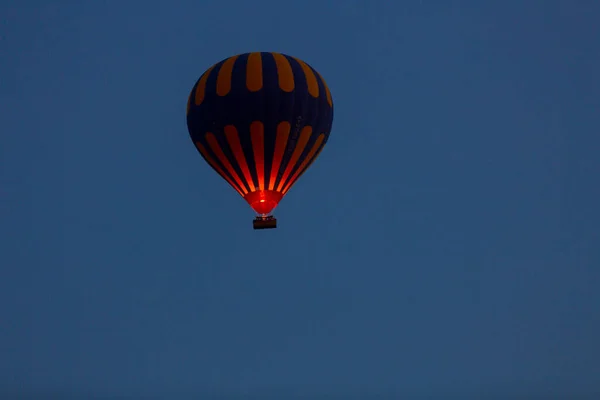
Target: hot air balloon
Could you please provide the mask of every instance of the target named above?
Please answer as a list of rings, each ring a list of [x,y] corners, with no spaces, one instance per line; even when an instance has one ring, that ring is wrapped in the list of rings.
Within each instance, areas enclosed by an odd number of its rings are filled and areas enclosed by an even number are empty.
[[[203,158],[251,207],[258,214],[253,223],[254,229],[276,228],[277,221],[271,214],[290,189],[315,160],[327,142],[333,123],[333,106],[332,97],[327,85],[319,73],[304,61],[284,54],[272,52],[253,52],[232,56],[217,63],[203,73],[192,88],[187,105],[187,123],[189,134],[196,148]]]

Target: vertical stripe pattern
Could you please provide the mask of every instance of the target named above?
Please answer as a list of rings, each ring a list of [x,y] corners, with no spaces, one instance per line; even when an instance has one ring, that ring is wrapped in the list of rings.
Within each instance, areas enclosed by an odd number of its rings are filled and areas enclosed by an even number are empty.
[[[197,149],[208,164],[258,211],[262,212],[275,206],[317,158],[329,138],[333,120],[333,104],[331,92],[320,74],[304,61],[279,53],[257,52],[236,55],[223,60],[209,68],[198,80],[192,89],[187,102],[187,123],[190,136]],[[268,206],[255,206],[256,202],[265,203],[274,203]]]

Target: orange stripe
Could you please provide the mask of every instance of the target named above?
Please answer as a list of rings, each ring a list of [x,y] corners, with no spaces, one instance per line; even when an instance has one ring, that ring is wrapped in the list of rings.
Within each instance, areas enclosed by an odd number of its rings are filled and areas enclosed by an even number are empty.
[[[205,96],[205,92],[206,84],[208,78],[214,67],[214,65],[208,69],[201,77],[199,81],[196,89],[195,98],[195,103],[196,105],[200,105],[203,101]]]
[[[242,196],[244,195],[240,190],[234,183],[225,173],[215,161],[208,153],[204,146],[199,142],[195,143],[199,151],[205,158],[208,162],[218,173],[222,177]]]
[[[251,123],[250,129],[251,139],[253,148],[253,152],[259,188],[260,190],[264,190],[264,127],[261,121],[255,121]]]
[[[325,81],[321,75],[321,74],[317,72],[322,83],[325,89],[328,103],[330,106],[331,107],[333,106],[332,101],[332,97],[329,89]]]
[[[246,85],[248,90],[252,92],[258,91],[263,87],[263,83],[262,62],[261,53],[257,52],[253,52],[248,57],[246,69]]]
[[[304,171],[307,166],[315,159],[314,157],[321,144],[325,138],[325,134],[320,134],[307,156],[303,161],[300,166],[289,181],[285,187],[282,192],[284,194],[288,191],[298,178],[302,171]]]
[[[238,56],[233,56],[224,61],[219,71],[217,81],[217,94],[220,96],[224,96],[228,94],[231,89],[231,84],[232,72],[234,64]]]
[[[272,53],[275,61],[278,73],[278,80],[280,89],[286,92],[290,92],[294,90],[295,85],[293,72],[290,64],[287,58],[283,55],[279,53]]]
[[[216,138],[213,133],[209,132],[206,135],[206,139],[213,152],[217,155],[217,157],[238,184],[244,194],[247,194],[248,192],[245,186],[235,171],[233,167],[223,152]]]
[[[302,130],[298,141],[286,168],[286,169],[278,186],[277,191],[281,191],[282,186],[286,181],[293,168],[296,164],[300,156],[304,150],[309,139],[312,133],[312,127],[306,125]]]
[[[273,190],[280,166],[286,147],[291,127],[289,122],[284,121],[278,124],[277,130],[277,134],[274,153],[273,158],[271,171],[269,185],[269,190]]]
[[[251,192],[256,191],[252,177],[249,170],[248,166],[240,141],[237,129],[232,125],[227,125],[224,129],[227,140],[230,146],[238,164],[245,178],[247,186],[249,187]]]
[[[306,63],[301,60],[294,58],[301,66],[303,70],[305,75],[309,93],[315,98],[319,96],[319,90],[318,83],[316,77],[313,72],[313,71]]]

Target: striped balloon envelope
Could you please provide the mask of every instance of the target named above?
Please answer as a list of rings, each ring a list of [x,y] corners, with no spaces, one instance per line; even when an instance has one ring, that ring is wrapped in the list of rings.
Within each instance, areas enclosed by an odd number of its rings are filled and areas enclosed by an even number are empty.
[[[333,120],[333,106],[332,97],[328,87],[319,73],[304,61],[284,54],[269,52],[253,52],[233,56],[220,61],[204,72],[193,87],[188,99],[187,110],[187,125],[190,136],[195,146],[206,162],[241,195],[258,215],[254,222],[254,228],[273,228],[277,224],[271,213],[290,189],[317,158],[329,138]]]

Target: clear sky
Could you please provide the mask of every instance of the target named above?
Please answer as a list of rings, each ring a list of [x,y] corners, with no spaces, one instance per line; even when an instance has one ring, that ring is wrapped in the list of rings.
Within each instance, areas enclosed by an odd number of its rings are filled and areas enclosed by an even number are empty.
[[[600,184],[600,2],[594,0],[380,1],[57,1],[1,1],[0,5],[0,392],[46,398],[113,396],[211,399],[212,394],[258,399],[285,399],[294,394],[320,399],[402,394],[419,398],[547,398],[599,398],[600,388]],[[277,208],[278,230],[252,231],[253,210],[200,158],[187,133],[185,111],[188,93],[204,69],[227,56],[249,51],[279,51],[299,57],[317,69],[329,84],[335,103],[333,130],[326,149]]]

